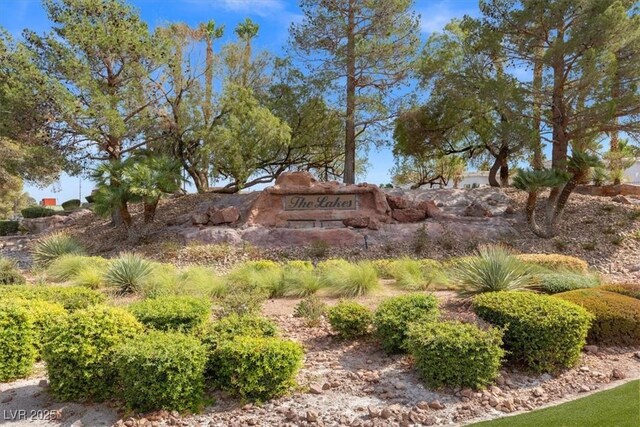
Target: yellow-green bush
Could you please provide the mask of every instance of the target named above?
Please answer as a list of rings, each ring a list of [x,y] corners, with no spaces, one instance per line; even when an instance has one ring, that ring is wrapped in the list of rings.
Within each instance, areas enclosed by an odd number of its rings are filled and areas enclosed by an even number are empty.
[[[72,311],[89,307],[103,302],[107,299],[104,294],[86,288],[73,286],[42,286],[19,285],[15,286],[0,286],[0,300],[6,299],[19,298],[30,300],[40,300],[53,302],[62,304],[66,310]]]
[[[473,301],[473,308],[476,314],[485,321],[504,329],[504,344],[511,360],[524,363],[537,372],[556,371],[574,366],[579,360],[581,350],[585,344],[587,335],[593,316],[577,305],[559,298],[527,292],[491,292],[476,296]]]
[[[416,322],[411,324],[407,333],[407,346],[415,362],[416,369],[429,387],[438,388],[443,386],[479,389],[488,385],[499,375],[501,362],[505,352],[502,348],[502,332],[498,329],[482,330],[474,325],[450,321],[452,322]]]
[[[563,271],[586,272],[588,271],[588,266],[587,262],[579,258],[565,255],[555,254],[521,254],[517,256],[521,261],[548,269],[554,271]]]
[[[109,264],[108,260],[101,257],[93,257],[71,254],[67,254],[59,257],[52,261],[48,266],[46,271],[48,280],[49,279],[56,282],[65,282],[74,279],[81,271],[86,270],[94,271],[104,274]]]
[[[635,284],[627,283],[622,284],[609,284],[601,286],[599,289],[620,294],[638,299],[640,299],[640,283]]]
[[[34,329],[32,317],[29,312],[23,305],[10,302],[11,301],[3,301],[0,305],[0,382],[5,382],[24,377],[28,375],[31,371],[36,357],[36,352],[34,348]]]
[[[354,301],[342,301],[327,310],[327,318],[332,328],[341,338],[350,339],[365,335],[369,332],[369,328],[372,322],[373,316],[372,312],[366,307]]]
[[[226,391],[247,399],[264,400],[279,396],[285,393],[295,385],[295,378],[301,366],[304,353],[301,345],[295,342],[278,338],[258,338],[245,336],[226,341],[220,345],[216,351],[217,355],[217,384]]]
[[[204,386],[204,369],[207,358],[205,348],[195,337],[173,332],[164,332],[152,331],[145,335],[137,336],[118,346],[114,352],[114,364],[118,374],[119,383],[122,388],[122,397],[130,409],[143,412],[163,409],[171,411],[197,411],[202,407]]]
[[[588,341],[593,343],[617,345],[640,345],[640,300],[613,292],[606,291],[596,288],[591,289],[583,289],[557,294],[555,296],[574,303],[584,308],[595,316],[588,335]]]
[[[133,315],[122,309],[103,306],[95,306],[74,312],[68,317],[68,321],[59,324],[50,330],[44,347],[43,358],[46,364],[51,393],[57,398],[63,400],[102,400],[112,397],[117,378],[117,374],[113,364],[114,351],[117,346],[141,333],[143,328]]]
[[[63,305],[54,302],[39,300],[14,299],[13,302],[27,309],[32,320],[34,332],[33,337],[33,345],[36,351],[37,356],[41,357],[43,345],[48,336],[49,331],[57,325],[65,321],[68,314]]]
[[[335,296],[344,297],[354,297],[368,295],[379,288],[379,282],[376,270],[372,263],[367,261],[362,261],[355,263],[337,263],[334,268],[330,268],[328,264],[318,269],[322,286],[327,287],[330,292]]]
[[[193,332],[202,327],[209,317],[211,313],[211,303],[207,300],[187,296],[181,297],[170,296],[150,299],[145,300],[131,304],[128,309],[141,323],[150,328],[165,331]]]
[[[438,303],[437,299],[432,295],[418,294],[412,294],[388,298],[382,301],[374,313],[373,322],[375,328],[376,334],[381,341],[382,345],[386,352],[391,353],[397,353],[406,351],[405,341],[408,330],[409,324],[415,322],[433,322],[439,317]]]

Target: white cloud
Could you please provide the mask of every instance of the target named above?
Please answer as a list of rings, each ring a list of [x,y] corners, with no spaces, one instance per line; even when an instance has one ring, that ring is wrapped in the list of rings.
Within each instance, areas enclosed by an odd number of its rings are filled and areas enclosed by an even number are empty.
[[[208,6],[212,8],[219,9],[235,13],[250,14],[261,16],[268,16],[282,13],[286,9],[284,0],[188,0],[192,3],[196,3]]]
[[[462,7],[454,7],[453,2],[446,0],[437,2],[429,1],[424,1],[430,5],[421,8],[420,5],[423,1],[417,1],[418,9],[420,16],[421,32],[428,33],[438,32],[442,30],[446,24],[454,18],[461,18],[466,14],[472,15],[477,14],[477,9],[471,8],[468,2],[462,2],[464,6]]]

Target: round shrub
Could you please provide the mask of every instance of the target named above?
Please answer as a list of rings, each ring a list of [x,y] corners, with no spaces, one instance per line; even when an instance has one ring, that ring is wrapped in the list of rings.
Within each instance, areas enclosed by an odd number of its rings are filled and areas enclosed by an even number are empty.
[[[32,318],[28,310],[22,305],[6,301],[3,301],[0,305],[0,382],[5,382],[27,376],[31,371],[36,357],[36,353],[33,345],[34,339],[34,330]]]
[[[90,307],[91,306],[103,303],[106,299],[105,295],[96,291],[76,286],[23,286],[18,285],[0,287],[0,299],[20,298],[30,300],[39,300],[48,301],[62,304],[66,310],[73,311]]]
[[[200,299],[193,297],[178,297],[170,296],[146,300],[131,304],[129,310],[141,323],[150,328],[165,331],[169,331],[192,332],[203,326],[211,313],[211,305],[209,301]]]
[[[122,390],[122,397],[130,409],[143,412],[157,410],[196,411],[202,406],[204,386],[204,369],[206,361],[206,350],[197,338],[179,333],[152,331],[145,335],[136,337],[115,348],[114,363]]]
[[[640,345],[640,300],[623,295],[598,289],[583,289],[557,294],[556,297],[572,302],[584,308],[595,316],[594,320],[588,334],[588,341],[594,343],[620,345]]]
[[[245,315],[231,314],[207,325],[203,334],[202,341],[206,348],[208,354],[207,377],[211,378],[215,378],[218,364],[216,349],[223,343],[234,339],[241,336],[246,336],[260,338],[274,337],[278,335],[279,331],[275,323],[264,317],[256,315]]]
[[[565,255],[553,254],[521,254],[517,256],[521,261],[551,270],[556,271],[571,271],[580,273],[584,273],[588,271],[588,266],[587,262],[579,258]]]
[[[553,294],[578,289],[591,288],[599,285],[599,279],[595,276],[576,273],[565,272],[563,273],[553,273],[543,274],[539,276],[539,285],[542,291],[549,294]]]
[[[222,343],[216,351],[218,355],[217,376],[218,384],[222,389],[246,399],[266,400],[283,394],[295,385],[295,378],[302,365],[303,351],[301,345],[293,341],[276,338],[239,337]]]
[[[634,284],[627,283],[625,284],[609,284],[601,286],[599,289],[624,295],[638,299],[640,299],[640,283]]]
[[[15,304],[22,306],[28,311],[33,323],[34,334],[33,335],[33,345],[38,356],[41,357],[43,345],[49,335],[49,331],[61,323],[65,321],[68,314],[64,307],[60,303],[38,300],[15,299]]]
[[[349,339],[359,337],[367,334],[373,318],[372,312],[366,307],[358,303],[351,301],[341,301],[336,305],[328,309],[327,314],[328,320],[333,330],[342,338]]]
[[[51,392],[56,397],[62,400],[83,400],[90,399],[101,400],[111,397],[117,376],[113,364],[114,349],[118,345],[135,336],[142,331],[142,326],[130,313],[121,309],[103,306],[96,306],[74,312],[68,317],[68,321],[60,324],[50,330],[44,347],[43,358],[46,363]]]
[[[407,334],[407,346],[414,359],[416,368],[425,382],[429,387],[438,388],[443,386],[460,387],[465,387],[477,389],[482,388],[489,384],[498,376],[502,359],[505,353],[502,347],[502,332],[498,329],[482,330],[474,325],[451,321],[451,322],[412,323]]]
[[[425,323],[437,320],[439,313],[437,300],[433,295],[417,294],[411,294],[409,295],[399,296],[386,299],[380,303],[374,314],[373,323],[375,328],[376,334],[380,340],[385,351],[389,353],[397,353],[406,351],[405,344],[406,334],[410,323],[415,322]]]
[[[577,305],[561,299],[529,292],[495,292],[479,295],[473,299],[473,309],[478,316],[488,322],[505,329],[504,342],[510,358],[514,361],[523,362],[536,372],[554,371],[572,367],[578,362],[581,350],[585,344],[587,333],[593,316]]]
[[[81,200],[77,199],[71,199],[62,203],[61,205],[65,212],[66,211],[72,211],[75,209],[79,208],[81,205]]]
[[[8,259],[0,258],[0,285],[20,285],[26,283],[26,278],[22,275],[18,269],[15,261]]]
[[[0,220],[0,236],[5,236],[14,234],[18,233],[19,229],[20,229],[20,225],[19,221],[4,220]]]

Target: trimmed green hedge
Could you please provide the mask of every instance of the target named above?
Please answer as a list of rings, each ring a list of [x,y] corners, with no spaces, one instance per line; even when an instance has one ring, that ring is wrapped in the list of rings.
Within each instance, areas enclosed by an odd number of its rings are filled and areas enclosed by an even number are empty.
[[[140,322],[148,327],[159,330],[166,331],[192,332],[202,327],[209,317],[211,313],[211,306],[210,301],[193,297],[182,297],[168,296],[144,300],[130,305],[129,310]]]
[[[640,300],[627,296],[594,288],[578,290],[557,294],[556,297],[572,302],[584,308],[595,316],[594,320],[588,334],[588,341],[593,343],[619,345],[640,345]]]
[[[30,300],[40,300],[60,303],[66,309],[70,311],[87,308],[91,306],[103,303],[106,299],[105,295],[96,291],[77,286],[43,286],[21,285],[13,286],[0,286],[0,299],[5,299],[20,298]]]
[[[573,366],[578,362],[581,350],[585,344],[586,338],[593,316],[584,309],[572,303],[554,297],[536,294],[531,292],[495,292],[479,295],[473,299],[473,309],[478,316],[488,322],[505,329],[504,340],[505,346],[511,360],[524,363],[536,372],[555,371]]]
[[[521,254],[517,256],[520,260],[530,264],[536,265],[552,271],[571,271],[581,273],[586,273],[588,270],[588,263],[580,258],[565,255],[553,254]]]
[[[278,338],[267,338],[240,337],[222,343],[216,351],[218,355],[217,378],[219,386],[228,392],[247,399],[265,400],[282,395],[295,385],[295,378],[301,366],[304,353],[301,345],[295,342]]]
[[[31,371],[36,358],[36,353],[33,345],[34,339],[34,330],[32,318],[28,310],[22,305],[10,302],[3,302],[0,305],[0,382],[5,382],[24,377],[28,375]]]
[[[53,302],[38,300],[34,300],[14,299],[15,304],[22,306],[28,311],[33,323],[34,332],[33,337],[33,345],[39,358],[42,356],[42,351],[44,344],[49,335],[50,330],[60,324],[65,322],[68,315],[68,313],[61,304]]]
[[[215,322],[210,323],[206,328],[202,341],[207,349],[208,357],[207,369],[206,370],[208,378],[216,379],[218,362],[216,350],[221,344],[242,336],[247,336],[257,338],[265,338],[277,336],[279,332],[277,327],[274,322],[264,317],[255,315],[245,315],[231,314]]]
[[[640,299],[640,283],[634,284],[627,283],[625,284],[609,284],[601,286],[599,289],[620,294],[623,295],[638,299]]]
[[[366,335],[373,320],[373,314],[368,308],[354,301],[342,301],[334,306],[329,308],[327,312],[327,318],[333,330],[337,333],[339,337],[346,339],[350,339]]]
[[[103,306],[97,306],[77,311],[69,316],[67,322],[62,323],[51,329],[44,346],[43,358],[46,363],[51,393],[57,398],[63,400],[103,400],[112,397],[117,377],[113,363],[114,351],[117,346],[134,337],[142,331],[143,327],[131,314],[122,309]]]
[[[414,323],[410,326],[407,336],[407,346],[414,359],[416,367],[423,379],[429,387],[439,388],[443,386],[460,387],[467,387],[477,389],[487,386],[499,375],[501,362],[505,352],[502,348],[502,333],[499,329],[481,330],[475,325],[453,322],[440,322]]]
[[[38,206],[31,206],[21,210],[21,213],[24,218],[39,218],[51,216],[55,215],[57,212],[54,210],[49,208]]]
[[[0,220],[0,236],[5,236],[18,233],[20,225],[18,221],[4,220]]]
[[[144,412],[156,410],[197,411],[202,407],[204,386],[204,369],[207,358],[205,348],[195,337],[175,332],[166,332],[152,331],[145,335],[135,337],[115,349],[114,364],[118,373],[119,383],[122,387],[122,396],[129,409]]]
[[[577,289],[590,288],[598,286],[600,282],[598,278],[592,275],[587,275],[579,273],[566,273],[555,273],[541,274],[539,277],[539,285],[542,291],[549,294],[554,294]]]
[[[61,204],[62,208],[66,211],[71,211],[80,207],[81,205],[81,200],[77,199],[73,199],[66,201]]]
[[[391,353],[398,353],[406,351],[405,342],[409,324],[413,322],[428,322],[437,320],[439,313],[437,300],[433,295],[419,294],[412,294],[389,298],[382,301],[374,313],[373,322],[375,328],[376,334],[381,341],[382,345],[386,352]]]

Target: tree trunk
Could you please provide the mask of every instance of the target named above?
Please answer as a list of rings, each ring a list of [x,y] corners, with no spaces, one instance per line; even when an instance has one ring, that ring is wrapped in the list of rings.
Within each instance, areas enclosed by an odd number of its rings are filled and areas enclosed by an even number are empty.
[[[205,123],[208,127],[210,124],[213,110],[212,106],[213,80],[213,41],[210,35],[205,32],[206,42],[206,60],[205,83],[204,115]]]
[[[157,207],[159,200],[157,199],[152,202],[144,202],[144,223],[147,224],[154,222]]]
[[[210,190],[207,172],[200,170],[193,166],[188,165],[184,165],[183,161],[183,166],[191,178],[198,193],[205,193]]]
[[[508,187],[510,183],[509,180],[509,167],[507,162],[505,158],[500,168],[500,186],[503,187]]]
[[[495,158],[494,164],[490,167],[488,181],[489,179],[489,185],[493,187],[505,187],[509,185],[509,172],[507,160],[508,160],[509,151],[507,147],[503,145]],[[498,172],[500,177],[500,182],[497,178]]]
[[[619,139],[619,134],[617,129],[618,125],[617,106],[617,101],[620,95],[620,74],[618,64],[618,59],[619,55],[617,53],[615,63],[616,69],[613,82],[611,96],[614,103],[614,113],[612,131],[610,137],[611,168],[614,172],[615,170],[613,184],[618,186],[621,182],[621,178],[622,160],[620,156]]]
[[[541,112],[543,77],[543,50],[539,47],[535,49],[535,53],[533,77],[533,116],[534,132],[532,169],[536,170],[540,170],[544,169],[543,160],[541,134]]]
[[[492,187],[500,187],[500,184],[496,177],[500,169],[501,165],[501,162],[497,157],[494,162],[489,171],[488,182],[489,180],[489,185]]]
[[[356,88],[355,65],[356,60],[355,47],[355,19],[354,0],[349,0],[347,39],[347,71],[346,94],[346,105],[345,138],[345,160],[343,181],[347,184],[355,184],[355,159],[356,147],[355,116],[355,107],[356,101],[355,96]]]

